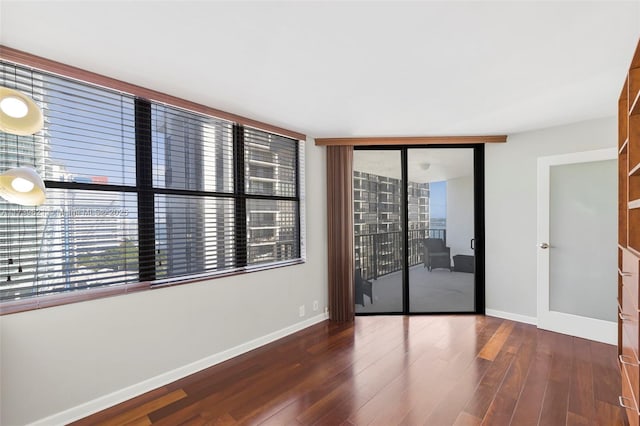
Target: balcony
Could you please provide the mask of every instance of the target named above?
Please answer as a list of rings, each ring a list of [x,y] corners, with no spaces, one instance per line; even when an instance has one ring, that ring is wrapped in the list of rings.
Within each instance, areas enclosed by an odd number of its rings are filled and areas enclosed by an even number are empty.
[[[354,243],[355,251],[355,268],[361,270],[362,277],[367,280],[375,279],[401,270],[403,263],[403,236],[404,232],[400,231],[391,232],[356,235]],[[420,229],[416,230],[409,230],[408,235],[409,259],[409,267],[421,264],[423,260],[422,240],[426,238],[440,238],[446,243],[446,229]]]

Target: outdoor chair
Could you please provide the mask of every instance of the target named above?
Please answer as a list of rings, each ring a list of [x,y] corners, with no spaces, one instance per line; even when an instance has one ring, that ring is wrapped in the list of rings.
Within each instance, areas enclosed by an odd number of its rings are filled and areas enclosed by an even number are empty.
[[[373,303],[372,286],[371,282],[362,278],[361,269],[355,269],[355,303],[360,305],[365,306],[364,301],[364,295],[367,295],[370,299],[372,305]]]
[[[430,271],[435,268],[446,268],[451,271],[451,265],[450,248],[445,246],[443,239],[429,238],[423,240],[423,260],[424,266]]]

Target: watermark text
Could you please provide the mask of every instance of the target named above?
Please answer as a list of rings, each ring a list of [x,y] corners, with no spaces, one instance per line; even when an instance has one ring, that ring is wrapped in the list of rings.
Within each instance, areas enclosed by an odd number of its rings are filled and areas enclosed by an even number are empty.
[[[123,208],[80,208],[82,207],[73,208],[31,208],[9,209],[0,210],[0,217],[72,217],[89,217],[93,218],[100,217],[127,217],[130,213],[129,209]]]

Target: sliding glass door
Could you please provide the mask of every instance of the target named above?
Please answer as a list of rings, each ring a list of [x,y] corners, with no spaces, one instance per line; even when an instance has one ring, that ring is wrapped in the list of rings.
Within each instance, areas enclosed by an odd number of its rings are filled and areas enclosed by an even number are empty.
[[[471,148],[453,149],[409,149],[407,158],[409,186],[408,207],[408,228],[413,237],[409,246],[409,302],[411,312],[474,312],[475,300],[474,212],[474,154]]]
[[[354,152],[354,174],[353,178],[355,271],[355,297],[356,313],[396,313],[403,312],[403,259],[402,255],[405,237],[402,212],[403,198],[402,162],[400,150],[363,150]]]
[[[386,313],[429,313],[484,312],[483,233],[483,146],[444,147],[410,147],[362,148],[354,150],[354,167],[355,311],[359,314]]]

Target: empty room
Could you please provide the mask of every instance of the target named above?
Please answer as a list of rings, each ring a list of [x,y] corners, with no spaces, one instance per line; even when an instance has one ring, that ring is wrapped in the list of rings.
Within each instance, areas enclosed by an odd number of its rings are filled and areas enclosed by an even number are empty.
[[[4,1],[0,2],[0,425],[511,425],[640,425],[640,1],[106,1]]]

